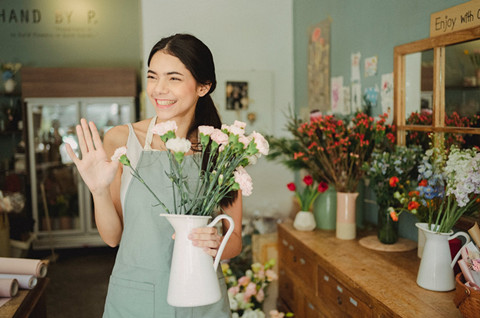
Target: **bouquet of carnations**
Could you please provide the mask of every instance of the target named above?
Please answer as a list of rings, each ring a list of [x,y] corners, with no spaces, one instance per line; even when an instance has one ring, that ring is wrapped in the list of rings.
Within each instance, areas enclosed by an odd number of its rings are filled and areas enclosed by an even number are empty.
[[[122,147],[117,149],[112,157],[112,161],[117,160],[132,170],[133,176],[146,186],[149,191],[156,199],[159,205],[163,207],[166,213],[173,214],[198,215],[212,215],[214,210],[219,206],[221,200],[232,191],[241,190],[243,195],[248,197],[252,192],[252,180],[244,167],[255,164],[260,156],[268,154],[269,146],[267,141],[261,134],[254,132],[249,135],[244,134],[246,124],[236,120],[232,126],[222,125],[221,129],[217,129],[211,126],[202,126],[198,127],[201,151],[193,155],[199,171],[198,181],[193,189],[189,183],[183,172],[184,158],[187,152],[191,151],[191,141],[176,136],[177,124],[172,120],[155,125],[152,132],[160,136],[166,147],[171,169],[165,172],[172,182],[173,187],[174,211],[170,211],[143,180],[136,168],[132,166],[126,155],[126,148]],[[206,167],[202,170],[202,163],[206,162]]]

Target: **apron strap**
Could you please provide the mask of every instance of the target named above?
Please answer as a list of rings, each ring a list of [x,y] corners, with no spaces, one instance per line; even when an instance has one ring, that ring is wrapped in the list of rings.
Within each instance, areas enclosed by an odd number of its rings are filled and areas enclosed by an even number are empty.
[[[145,141],[144,150],[152,150],[152,149],[151,145],[153,137],[153,134],[152,130],[155,125],[156,121],[156,116],[154,116],[151,121],[149,125]]]

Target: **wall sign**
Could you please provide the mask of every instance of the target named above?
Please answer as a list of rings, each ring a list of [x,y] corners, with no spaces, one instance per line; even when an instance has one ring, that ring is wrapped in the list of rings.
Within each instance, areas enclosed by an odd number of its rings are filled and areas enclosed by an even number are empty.
[[[430,21],[430,37],[436,36],[449,33],[456,31],[473,27],[480,25],[480,1],[476,0],[472,0],[472,1],[441,11],[431,14]]]

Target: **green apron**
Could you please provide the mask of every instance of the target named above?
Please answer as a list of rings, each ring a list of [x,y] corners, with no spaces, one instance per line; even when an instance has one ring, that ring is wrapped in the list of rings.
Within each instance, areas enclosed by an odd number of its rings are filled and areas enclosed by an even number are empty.
[[[170,306],[166,303],[173,246],[173,229],[167,220],[159,215],[164,212],[160,205],[154,206],[156,202],[152,194],[137,179],[132,178],[125,195],[123,207],[124,215],[124,228],[115,263],[109,284],[103,317],[108,318],[146,318],[159,317],[172,318],[198,318],[209,317],[216,318],[231,317],[225,281],[220,265],[217,272],[222,294],[222,299],[216,303],[207,306],[183,308]],[[172,211],[173,207],[172,188],[171,182],[167,177],[164,171],[169,171],[169,161],[166,151],[151,151],[143,150],[136,166],[140,175],[164,204]],[[192,156],[185,156],[185,171],[190,175],[189,182],[193,182],[198,176],[198,168]],[[129,168],[124,167],[124,173],[130,173]]]

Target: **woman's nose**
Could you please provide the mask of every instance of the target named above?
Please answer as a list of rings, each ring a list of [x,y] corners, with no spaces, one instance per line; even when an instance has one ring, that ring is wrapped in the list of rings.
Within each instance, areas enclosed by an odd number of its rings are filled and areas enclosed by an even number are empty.
[[[155,86],[155,92],[159,94],[162,94],[167,92],[168,91],[168,87],[167,82],[165,79],[160,78],[157,82]]]

